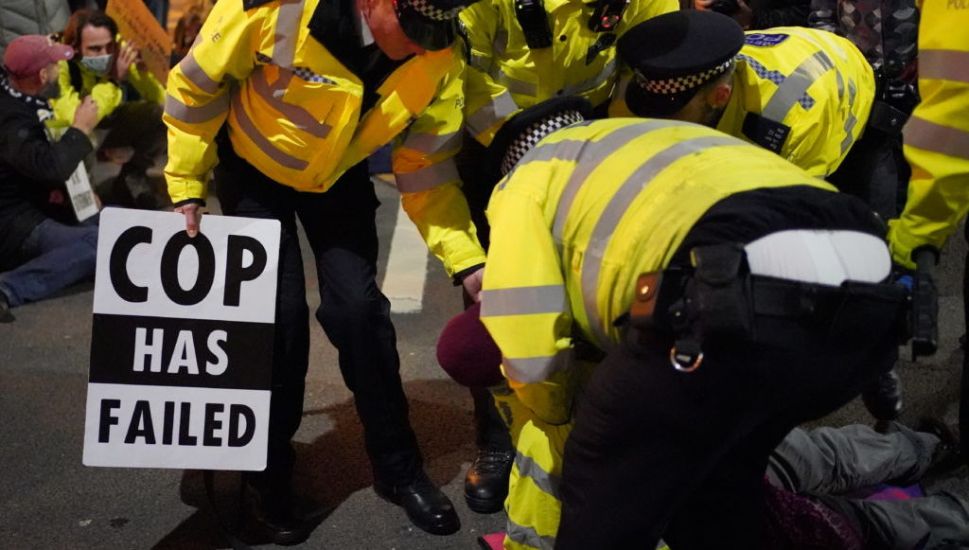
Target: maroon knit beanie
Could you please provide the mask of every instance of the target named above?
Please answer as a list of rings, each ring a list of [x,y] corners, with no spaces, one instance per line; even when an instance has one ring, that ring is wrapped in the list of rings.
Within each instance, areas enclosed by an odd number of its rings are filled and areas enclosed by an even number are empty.
[[[437,356],[440,366],[459,384],[471,387],[486,387],[496,385],[502,381],[502,375],[500,370],[501,354],[496,344],[480,320],[480,303],[476,303],[450,320],[444,328],[438,340],[437,349]]]

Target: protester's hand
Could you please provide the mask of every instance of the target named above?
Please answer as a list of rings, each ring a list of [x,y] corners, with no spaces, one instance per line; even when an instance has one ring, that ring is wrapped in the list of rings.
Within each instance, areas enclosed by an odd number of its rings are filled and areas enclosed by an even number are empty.
[[[709,10],[713,4],[714,0],[694,0],[693,4],[695,9],[700,11]]]
[[[97,124],[98,110],[97,106],[94,101],[90,96],[85,96],[75,111],[72,127],[77,129],[90,136]]]
[[[188,203],[174,208],[175,212],[181,213],[185,216],[186,226],[186,231],[190,237],[194,237],[198,234],[202,215],[200,204],[192,203]]]
[[[482,287],[484,271],[484,268],[481,268],[464,277],[462,281],[462,285],[467,294],[476,302],[480,302],[480,294]]]
[[[131,65],[137,62],[139,57],[139,52],[134,46],[126,42],[121,44],[115,62],[115,71],[114,78],[120,82],[127,78]]]

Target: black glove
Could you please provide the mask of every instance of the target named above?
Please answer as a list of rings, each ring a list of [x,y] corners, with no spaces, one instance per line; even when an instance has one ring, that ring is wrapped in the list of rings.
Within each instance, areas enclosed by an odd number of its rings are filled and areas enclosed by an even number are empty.
[[[924,246],[914,250],[912,256],[917,268],[914,273],[911,297],[912,361],[914,361],[920,356],[929,356],[936,352],[938,344],[938,292],[934,279],[934,268],[938,260],[938,252],[934,247]]]

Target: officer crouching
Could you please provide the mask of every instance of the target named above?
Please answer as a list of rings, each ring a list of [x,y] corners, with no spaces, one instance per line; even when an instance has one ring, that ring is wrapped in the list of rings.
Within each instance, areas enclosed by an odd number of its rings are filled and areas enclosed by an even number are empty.
[[[668,120],[611,119],[579,123],[583,109],[567,98],[539,105],[504,127],[493,144],[507,173],[488,204],[492,236],[482,295],[481,319],[500,349],[508,389],[495,388],[496,402],[509,420],[517,452],[506,508],[509,519],[505,548],[653,548],[661,536],[675,549],[761,547],[764,504],[762,478],[768,455],[792,427],[840,408],[894,363],[905,304],[904,290],[887,282],[891,265],[881,223],[866,205],[769,152],[703,126]],[[577,349],[590,345],[606,355],[586,380]]]

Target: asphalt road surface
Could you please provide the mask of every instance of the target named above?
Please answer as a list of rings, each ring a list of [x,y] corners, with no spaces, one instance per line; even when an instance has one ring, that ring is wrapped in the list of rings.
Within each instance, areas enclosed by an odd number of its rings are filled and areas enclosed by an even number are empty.
[[[17,321],[0,328],[0,548],[223,548],[228,547],[207,505],[200,471],[94,468],[81,465],[92,306],[92,284],[84,284],[50,300],[15,309]],[[380,259],[381,279],[391,264],[385,289],[392,289],[402,373],[411,406],[411,417],[423,450],[428,473],[453,500],[463,523],[460,532],[448,537],[431,536],[411,526],[402,510],[378,498],[372,489],[372,479],[351,397],[338,374],[335,352],[314,320],[303,424],[295,440],[298,454],[295,485],[304,509],[315,513],[321,521],[303,547],[357,549],[476,549],[476,536],[503,529],[504,513],[482,516],[469,511],[462,498],[463,475],[474,453],[470,396],[449,380],[435,363],[434,344],[444,322],[461,308],[461,299],[436,260],[428,257],[399,215],[397,193],[384,183],[376,184],[383,204],[377,215],[382,246]],[[965,246],[958,237],[944,256],[941,272],[941,349],[937,355],[916,365],[904,361],[900,366],[906,392],[905,421],[932,414],[955,421],[961,351],[957,340],[964,331],[959,293]],[[235,514],[238,477],[235,473],[216,474],[216,502],[224,515]],[[836,425],[871,421],[859,403],[855,402],[818,423]],[[964,467],[932,483],[969,497],[969,469]],[[307,263],[308,299],[312,311],[319,304],[312,267]],[[257,546],[260,534],[249,531]]]

